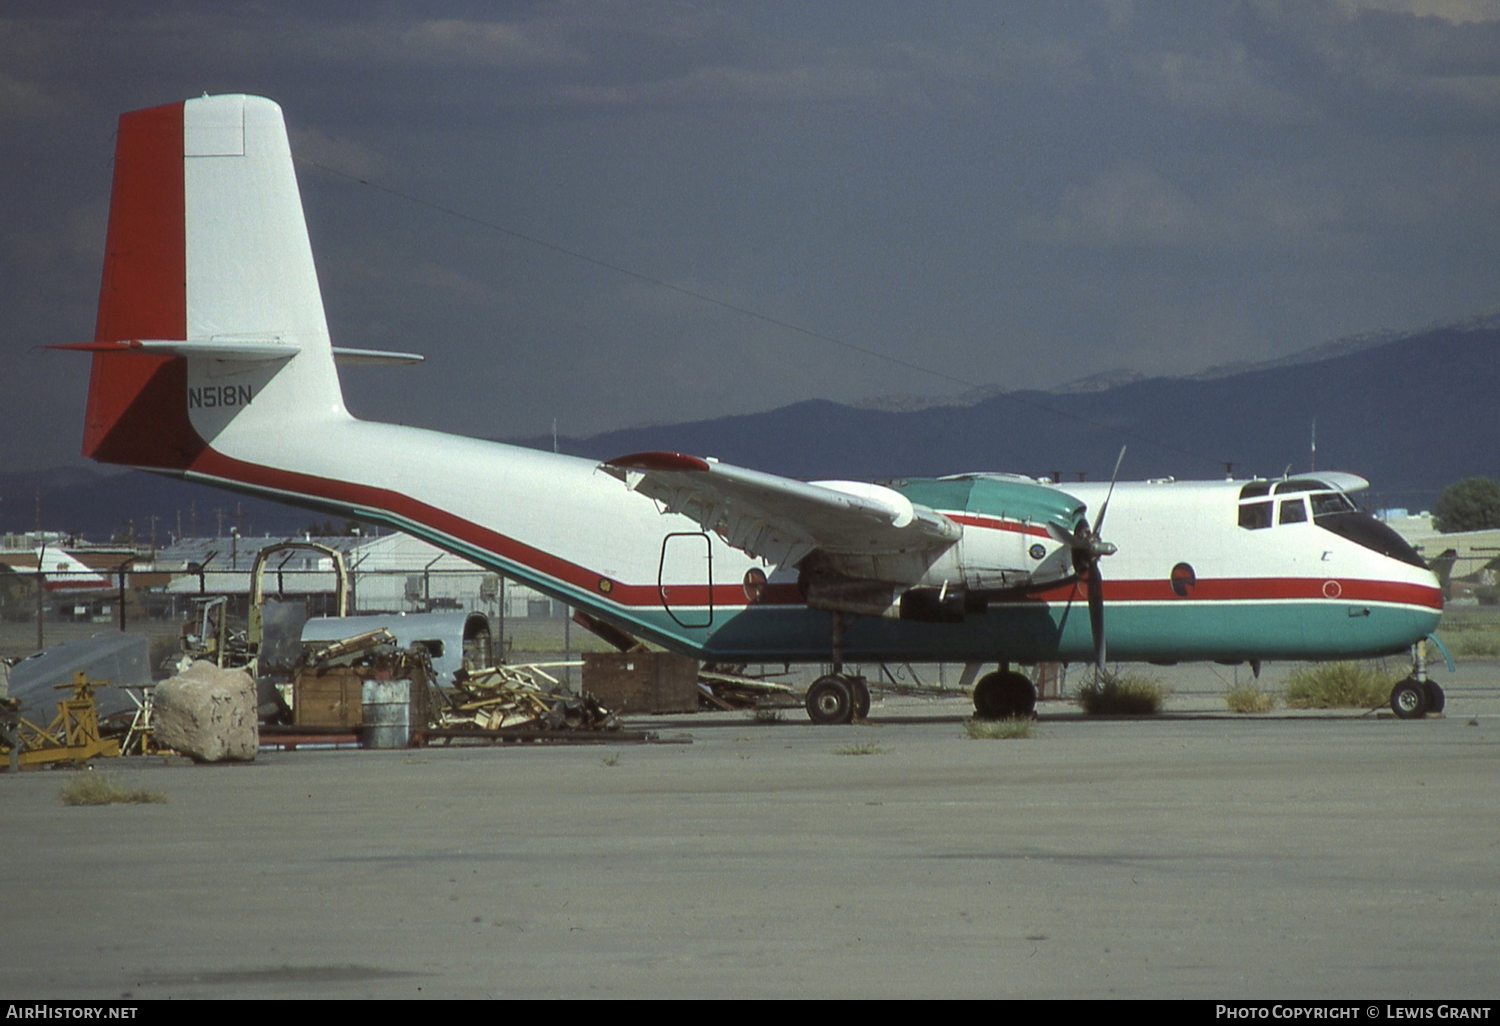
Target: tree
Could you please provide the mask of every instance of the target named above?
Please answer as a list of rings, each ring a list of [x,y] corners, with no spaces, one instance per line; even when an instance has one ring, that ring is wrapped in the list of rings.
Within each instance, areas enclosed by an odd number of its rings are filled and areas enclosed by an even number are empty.
[[[1449,486],[1440,493],[1434,508],[1434,526],[1442,533],[1500,528],[1500,482],[1486,478],[1469,478]]]

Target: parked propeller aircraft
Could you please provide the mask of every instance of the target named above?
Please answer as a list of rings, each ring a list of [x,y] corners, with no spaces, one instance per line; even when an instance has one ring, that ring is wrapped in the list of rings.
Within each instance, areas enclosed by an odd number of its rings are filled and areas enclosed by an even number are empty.
[[[809,688],[807,711],[818,722],[844,722],[869,708],[865,683],[842,671],[845,661],[956,661],[1001,664],[974,686],[975,710],[988,717],[1032,713],[1036,689],[1009,664],[1045,661],[1340,659],[1401,653],[1435,628],[1443,606],[1437,581],[1413,549],[1347,498],[1367,482],[1353,475],[1321,473],[1280,480],[1059,485],[1013,475],[982,473],[878,483],[802,482],[679,453],[642,453],[602,462],[352,418],[344,406],[336,362],[415,362],[412,355],[331,346],[282,113],[269,99],[232,95],[199,98],[121,116],[95,340],[63,346],[93,354],[83,449],[91,458],[174,475],[378,523],[427,539],[648,641],[714,662],[831,662],[834,670]],[[1442,703],[1442,692],[1419,672],[1392,693],[1398,713],[1415,716]]]

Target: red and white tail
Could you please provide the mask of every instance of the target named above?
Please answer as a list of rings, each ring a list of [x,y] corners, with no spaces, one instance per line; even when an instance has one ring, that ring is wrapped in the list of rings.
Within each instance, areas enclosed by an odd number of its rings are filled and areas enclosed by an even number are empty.
[[[165,470],[186,470],[220,436],[269,430],[282,433],[335,418],[347,420],[281,109],[265,98],[231,95],[202,98],[123,114],[119,126],[104,265],[94,342],[69,347],[94,353],[82,452],[97,460]]]

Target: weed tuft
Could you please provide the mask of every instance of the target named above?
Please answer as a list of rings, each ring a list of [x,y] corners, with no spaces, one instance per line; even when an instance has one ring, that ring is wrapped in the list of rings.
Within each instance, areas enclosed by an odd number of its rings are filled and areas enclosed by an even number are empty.
[[[168,800],[163,794],[139,788],[126,788],[114,773],[73,772],[60,791],[59,799],[63,804],[73,806],[121,804],[164,803]]]
[[[843,745],[833,751],[835,755],[877,755],[886,754],[888,750],[874,741],[867,741]]]
[[[606,767],[610,767],[619,766],[622,757],[616,753],[610,753],[601,757],[601,764]]]
[[[1289,676],[1284,693],[1285,704],[1295,709],[1376,708],[1386,705],[1395,679],[1374,666],[1359,662],[1330,662],[1300,668]]]
[[[774,707],[756,707],[750,715],[754,722],[761,724],[772,724],[779,723],[782,719],[782,710]]]
[[[1035,737],[1035,720],[1030,717],[1015,717],[996,720],[981,720],[972,718],[965,720],[964,725],[967,736],[972,739],[1029,739]]]
[[[1080,687],[1074,696],[1077,703],[1087,715],[1152,715],[1160,712],[1169,691],[1155,678],[1137,673],[1102,674]]]
[[[1233,685],[1226,694],[1225,699],[1229,711],[1236,713],[1263,713],[1271,711],[1276,703],[1274,694],[1253,683]]]

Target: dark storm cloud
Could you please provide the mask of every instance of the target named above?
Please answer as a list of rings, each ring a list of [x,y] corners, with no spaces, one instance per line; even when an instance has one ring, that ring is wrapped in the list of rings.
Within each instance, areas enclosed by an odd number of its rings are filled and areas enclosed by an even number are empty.
[[[363,371],[346,378],[356,412],[485,436],[575,432],[768,408],[801,398],[960,391],[960,382],[1042,387],[1119,366],[1163,374],[1282,354],[1338,335],[1457,318],[1497,305],[1500,198],[1500,4],[1465,0],[1082,4],[685,3],[9,5],[0,25],[0,234],[0,314],[9,330],[0,399],[9,413],[5,461],[16,469],[65,462],[77,446],[84,362],[30,347],[90,337],[117,112],[206,92],[251,91],[279,100],[291,128],[332,328],[342,344],[425,351],[430,363],[412,371]],[[931,378],[476,224],[492,224],[945,374]],[[353,183],[314,164],[379,182],[421,203]]]

